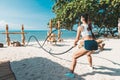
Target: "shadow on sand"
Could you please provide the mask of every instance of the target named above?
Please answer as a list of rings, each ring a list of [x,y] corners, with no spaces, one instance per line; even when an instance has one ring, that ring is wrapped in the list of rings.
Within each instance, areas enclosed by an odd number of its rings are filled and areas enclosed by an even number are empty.
[[[101,51],[102,50],[97,50],[93,53],[95,54],[98,54],[103,51],[111,51],[113,49],[109,48],[105,48]]]
[[[76,74],[75,73],[76,77],[74,78],[68,78],[64,76],[65,73],[69,71],[68,68],[65,67],[57,63],[50,60],[50,59],[39,57],[34,57],[36,58],[31,58],[18,61],[15,61],[11,62],[13,72],[14,72],[17,79],[18,80],[86,80],[84,79],[80,76]]]
[[[90,73],[83,74],[80,76],[84,76],[91,75],[100,74],[112,76],[120,76],[120,68],[112,68],[103,66],[99,66],[99,68],[95,68],[95,71],[94,71]],[[106,70],[107,70],[107,71],[106,72]]]

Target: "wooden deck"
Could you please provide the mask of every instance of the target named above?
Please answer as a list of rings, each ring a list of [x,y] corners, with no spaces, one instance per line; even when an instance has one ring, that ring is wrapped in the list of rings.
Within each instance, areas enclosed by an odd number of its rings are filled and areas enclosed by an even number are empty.
[[[10,62],[8,61],[6,62],[0,62],[0,80],[16,80],[16,78],[14,74],[11,69]]]

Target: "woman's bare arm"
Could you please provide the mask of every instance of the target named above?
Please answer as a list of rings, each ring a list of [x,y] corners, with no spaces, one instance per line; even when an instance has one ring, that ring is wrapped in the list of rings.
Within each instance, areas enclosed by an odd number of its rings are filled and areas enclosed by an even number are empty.
[[[76,46],[78,41],[79,41],[81,32],[81,27],[79,26],[77,30],[77,32],[76,37],[74,42],[74,46]]]

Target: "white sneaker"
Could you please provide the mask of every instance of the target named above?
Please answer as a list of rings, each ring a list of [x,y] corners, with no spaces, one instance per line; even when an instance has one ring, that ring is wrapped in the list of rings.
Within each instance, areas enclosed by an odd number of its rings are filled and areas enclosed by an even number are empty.
[[[88,68],[90,72],[93,72],[94,71],[94,67],[90,67]]]

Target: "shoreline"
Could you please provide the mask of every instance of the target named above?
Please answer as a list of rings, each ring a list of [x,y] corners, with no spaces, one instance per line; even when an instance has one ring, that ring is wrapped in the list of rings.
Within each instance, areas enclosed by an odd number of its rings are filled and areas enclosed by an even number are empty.
[[[70,78],[65,77],[64,74],[69,71],[69,69],[73,53],[78,49],[77,47],[64,54],[60,55],[51,55],[46,52],[39,47],[35,42],[28,44],[31,46],[21,47],[8,47],[0,48],[0,61],[10,61],[11,67],[16,76],[17,80],[67,80]],[[118,43],[120,43],[120,40],[118,39],[107,39],[103,42],[107,45],[105,45],[105,49],[102,51],[101,52],[97,51],[93,54],[92,53],[93,59],[93,65],[95,68],[94,72],[90,72],[89,70],[87,58],[86,56],[83,56],[78,59],[78,63],[75,69],[75,76],[74,80],[80,80],[78,79],[85,80],[119,80],[120,78],[120,57]],[[73,43],[73,39],[69,39],[67,40],[66,40],[62,43],[57,43],[57,45],[45,44],[44,48],[52,52],[61,52],[65,51],[71,47]],[[73,79],[69,79],[71,80],[73,80]]]
[[[26,33],[25,36],[25,41],[27,42],[30,36],[32,36],[32,35],[37,37],[37,39],[41,41],[46,39],[48,30],[44,30],[36,31],[32,30],[34,31],[28,31],[27,35]],[[74,39],[76,35],[76,33],[72,31],[61,30],[63,31],[61,31],[62,33],[61,38],[66,39],[72,39],[70,38]],[[10,34],[9,36],[11,41],[17,41],[21,42],[21,35],[19,34]],[[0,34],[1,40],[0,38],[0,42],[5,44],[6,42],[6,35],[4,34]],[[56,34],[56,38],[57,40],[57,35],[58,35],[57,31],[55,31],[54,34]],[[32,40],[30,41],[35,41],[32,37]],[[71,37],[71,35],[72,35],[72,36]]]

